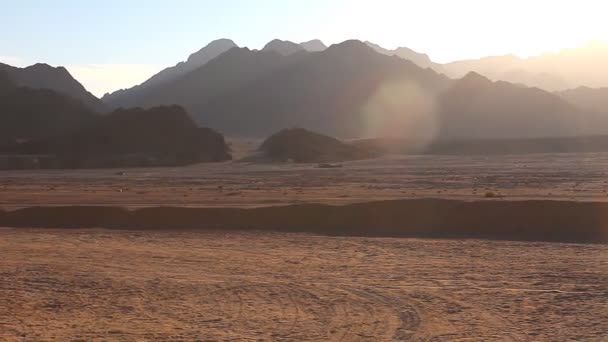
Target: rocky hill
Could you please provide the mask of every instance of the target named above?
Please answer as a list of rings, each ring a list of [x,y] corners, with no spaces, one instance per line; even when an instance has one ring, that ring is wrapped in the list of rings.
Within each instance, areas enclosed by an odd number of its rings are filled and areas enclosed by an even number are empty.
[[[348,144],[334,138],[303,129],[298,128],[284,129],[268,138],[263,143],[259,148],[269,160],[282,162],[291,161],[299,163],[320,163],[335,162],[371,158],[377,156],[375,152],[371,150],[358,147],[354,145]]]
[[[158,107],[147,110],[137,108],[125,110],[118,110],[109,115],[98,118],[95,122],[83,128],[56,138],[42,140],[18,145],[14,150],[21,154],[49,155],[55,157],[50,159],[48,167],[74,168],[184,165],[202,162],[216,162],[230,159],[229,149],[222,135],[208,128],[199,128],[182,108],[177,106]]]

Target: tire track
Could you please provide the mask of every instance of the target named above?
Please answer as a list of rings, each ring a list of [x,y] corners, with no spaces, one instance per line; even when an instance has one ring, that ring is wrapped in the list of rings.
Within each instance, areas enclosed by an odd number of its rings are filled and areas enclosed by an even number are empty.
[[[393,298],[382,294],[340,285],[335,287],[325,286],[305,287],[295,284],[273,283],[250,283],[217,290],[205,294],[201,301],[223,303],[219,308],[222,318],[230,320],[229,324],[232,330],[246,335],[248,328],[256,326],[256,322],[265,321],[281,322],[275,326],[274,337],[295,338],[299,336],[309,338],[313,335],[319,338],[342,341],[368,339],[407,340],[420,324],[420,319],[414,307],[403,300]],[[255,311],[249,308],[248,303],[255,303]]]

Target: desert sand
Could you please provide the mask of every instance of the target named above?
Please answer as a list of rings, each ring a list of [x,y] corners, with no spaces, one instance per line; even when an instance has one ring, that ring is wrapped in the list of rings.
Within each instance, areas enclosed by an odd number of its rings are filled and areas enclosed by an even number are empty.
[[[248,231],[181,231],[120,228],[128,230],[0,228],[0,341],[133,341],[156,340],[211,341],[404,341],[605,341],[608,337],[608,245],[476,240],[340,237],[307,234]],[[7,210],[35,206],[91,205],[136,208],[159,206],[249,208],[303,203],[344,204],[384,200],[438,198],[472,201],[514,201],[530,199],[601,202],[608,200],[608,154],[604,153],[484,157],[400,156],[345,163],[341,169],[320,169],[310,164],[257,164],[237,162],[197,165],[185,168],[24,171],[0,171],[0,207]],[[499,196],[487,199],[488,191]]]
[[[388,156],[384,158],[344,163],[341,169],[318,169],[315,164],[259,164],[240,162],[212,163],[177,168],[117,169],[86,170],[22,171],[0,171],[0,207],[9,209],[39,205],[102,205],[132,207],[167,206],[220,207],[250,207],[305,203],[343,204],[376,200],[414,198],[438,198],[472,200],[482,199],[488,191],[510,200],[531,199],[545,199],[587,201],[608,201],[608,153],[544,154],[493,156]]]
[[[0,229],[0,248],[3,260],[0,264],[0,340],[13,341],[169,340],[200,341],[272,341],[317,340],[340,341],[528,341],[605,340],[608,336],[608,252],[607,245],[502,242],[473,240],[440,240],[369,238],[334,238],[300,234],[200,232],[162,232],[86,230]]]

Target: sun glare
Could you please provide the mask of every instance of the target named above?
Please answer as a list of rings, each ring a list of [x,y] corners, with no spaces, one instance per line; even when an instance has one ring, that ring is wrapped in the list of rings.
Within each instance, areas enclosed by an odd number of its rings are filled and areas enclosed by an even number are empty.
[[[427,52],[434,61],[445,63],[459,59],[478,58],[483,56],[513,53],[522,57],[526,57],[571,47],[578,47],[594,40],[608,41],[608,23],[605,19],[605,15],[608,11],[608,2],[587,0],[577,1],[555,1],[545,0],[529,1],[517,0],[506,2],[476,0],[454,1],[441,1],[437,0],[420,2],[387,0],[379,2],[351,1],[339,10],[341,14],[336,22],[329,23],[336,41],[355,37],[362,37],[389,48],[407,46],[416,50]]]

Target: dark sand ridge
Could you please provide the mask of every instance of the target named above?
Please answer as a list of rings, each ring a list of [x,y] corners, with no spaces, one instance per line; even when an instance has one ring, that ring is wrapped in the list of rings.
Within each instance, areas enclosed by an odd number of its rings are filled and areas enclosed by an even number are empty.
[[[480,238],[514,240],[607,243],[608,239],[608,203],[556,201],[539,200],[535,201],[465,201],[430,199],[415,199],[361,203],[339,206],[310,204],[257,208],[205,208],[155,207],[130,210],[121,207],[83,206],[51,207],[33,207],[0,212],[0,226],[11,227],[77,228],[99,227],[119,229],[250,230],[266,230],[284,232],[305,232],[330,235],[353,236],[418,237],[449,238]]]

